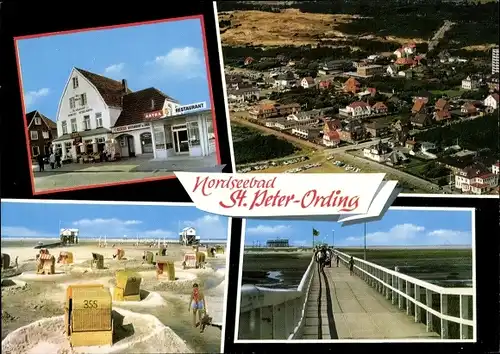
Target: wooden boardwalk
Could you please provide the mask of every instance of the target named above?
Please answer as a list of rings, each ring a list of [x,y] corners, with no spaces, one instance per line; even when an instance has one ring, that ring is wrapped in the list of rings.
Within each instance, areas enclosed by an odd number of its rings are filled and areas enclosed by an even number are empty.
[[[427,332],[424,323],[415,323],[413,317],[400,310],[382,295],[355,275],[351,276],[348,269],[341,265],[337,267],[333,264],[331,268],[325,267],[321,275],[316,267],[311,286],[306,309],[305,328],[301,339],[405,339],[440,338],[437,333]]]

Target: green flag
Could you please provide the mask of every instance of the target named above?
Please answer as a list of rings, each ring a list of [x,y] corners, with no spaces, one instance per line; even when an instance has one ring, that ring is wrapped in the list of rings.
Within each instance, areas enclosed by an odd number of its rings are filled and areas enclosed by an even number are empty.
[[[313,236],[319,236],[320,232],[319,234],[319,231],[314,228],[313,228],[312,232]]]

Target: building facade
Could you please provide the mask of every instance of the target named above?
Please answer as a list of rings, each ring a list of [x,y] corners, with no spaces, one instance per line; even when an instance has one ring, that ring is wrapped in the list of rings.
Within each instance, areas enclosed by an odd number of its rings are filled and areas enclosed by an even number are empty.
[[[498,74],[499,72],[499,48],[497,47],[492,49],[492,74]]]
[[[37,111],[33,111],[26,114],[26,122],[28,129],[28,134],[31,158],[35,158],[40,155],[47,156],[52,152],[52,141],[57,135],[57,130],[56,123]]]
[[[177,155],[206,156],[215,152],[215,138],[212,115],[204,102],[183,106],[177,101],[154,87],[134,92],[129,89],[126,80],[118,81],[77,68],[73,68],[60,101],[57,119],[57,137],[53,142],[54,148],[61,152],[62,159],[77,161],[86,156],[98,156],[104,152],[120,157],[135,157],[139,155],[151,156],[151,158],[162,159]],[[163,128],[163,135],[158,132]],[[164,123],[168,118],[169,124]]]

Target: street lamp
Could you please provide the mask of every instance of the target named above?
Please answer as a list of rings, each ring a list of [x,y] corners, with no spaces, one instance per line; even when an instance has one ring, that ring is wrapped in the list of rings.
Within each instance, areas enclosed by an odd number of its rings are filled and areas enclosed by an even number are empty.
[[[332,248],[334,248],[335,238],[335,231],[336,230],[332,229]]]
[[[364,259],[366,262],[366,221],[364,224]]]

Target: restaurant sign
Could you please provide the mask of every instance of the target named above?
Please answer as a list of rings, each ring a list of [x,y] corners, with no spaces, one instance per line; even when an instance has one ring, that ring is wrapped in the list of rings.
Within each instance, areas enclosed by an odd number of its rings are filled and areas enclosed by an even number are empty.
[[[134,130],[141,129],[149,127],[149,124],[147,123],[136,123],[138,124],[134,124],[116,127],[112,128],[112,133],[117,133],[129,131]]]
[[[179,106],[175,108],[175,115],[177,115],[184,114],[203,109],[206,109],[206,102],[198,102],[200,103],[195,103],[187,105]]]
[[[163,117],[164,115],[163,110],[159,110],[157,111],[149,112],[144,114],[144,118],[146,121],[150,121],[159,119]]]
[[[149,121],[156,120],[170,116],[174,116],[186,114],[199,110],[206,109],[206,102],[200,102],[198,103],[193,103],[188,105],[178,106],[173,109],[173,113],[171,110],[171,107],[168,106],[161,110],[150,112],[144,114],[144,120]]]

